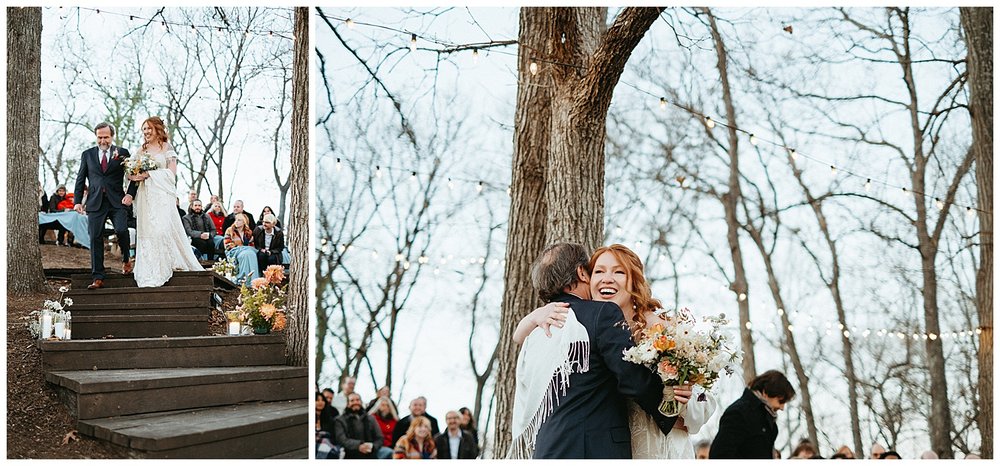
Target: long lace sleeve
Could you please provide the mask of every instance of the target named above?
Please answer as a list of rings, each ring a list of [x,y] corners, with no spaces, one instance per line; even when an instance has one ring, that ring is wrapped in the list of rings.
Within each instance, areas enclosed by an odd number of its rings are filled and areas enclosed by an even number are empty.
[[[684,420],[684,424],[687,428],[690,435],[697,434],[702,427],[706,424],[717,408],[717,402],[712,394],[707,392],[699,385],[694,385],[693,390],[692,397],[682,414]],[[697,401],[701,394],[705,395],[705,401]]]

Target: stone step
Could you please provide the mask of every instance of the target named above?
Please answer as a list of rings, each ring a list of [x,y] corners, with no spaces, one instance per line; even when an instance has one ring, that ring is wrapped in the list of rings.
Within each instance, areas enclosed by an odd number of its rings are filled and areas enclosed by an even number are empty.
[[[310,407],[306,399],[298,400],[242,404],[226,406],[85,420],[77,424],[80,433],[135,450],[139,458],[228,458],[235,459],[276,457],[307,459],[311,432],[308,421]]]
[[[183,301],[188,302],[200,302],[207,306],[211,306],[211,298],[214,288],[211,284],[206,285],[170,286],[151,288],[103,288],[94,290],[82,289],[74,289],[66,293],[66,297],[72,298],[74,305],[115,303],[116,304],[137,304],[173,302]]]
[[[56,390],[78,420],[228,405],[248,402],[308,399],[308,369],[304,367],[272,366],[238,367],[87,370],[47,372],[45,378]]]
[[[204,271],[180,271],[174,272],[173,276],[164,286],[212,285],[215,275],[212,271],[208,270]],[[133,275],[122,275],[118,273],[109,273],[104,280],[104,284],[105,288],[116,288],[129,287],[136,288],[137,286]],[[71,279],[72,289],[77,290],[81,289],[85,290],[88,285],[92,283],[93,279],[90,274],[72,274]]]
[[[178,337],[174,338],[151,338],[61,341],[39,341],[38,345],[42,353],[43,370],[63,370],[147,369],[152,368],[189,367],[282,365],[286,362],[283,337],[279,334],[263,335]]]
[[[77,340],[93,339],[109,337],[118,338],[144,338],[206,336],[209,332],[209,320],[211,313],[210,309],[204,308],[202,315],[186,314],[176,315],[160,314],[73,315],[72,324],[72,339]]]
[[[74,301],[74,305],[68,308],[74,319],[78,316],[132,315],[137,314],[188,315],[203,315],[210,312],[211,306],[205,304],[203,300],[196,301],[186,301],[151,303],[111,303],[89,304],[78,304]]]

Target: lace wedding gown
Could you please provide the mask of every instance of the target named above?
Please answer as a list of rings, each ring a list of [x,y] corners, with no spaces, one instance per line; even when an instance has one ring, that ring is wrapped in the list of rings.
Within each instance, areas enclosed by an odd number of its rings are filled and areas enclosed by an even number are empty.
[[[699,386],[695,385],[691,399],[685,406],[680,416],[684,420],[684,424],[688,430],[672,429],[668,435],[664,436],[650,416],[631,400],[627,401],[629,413],[629,424],[631,432],[632,454],[632,459],[694,459],[694,448],[690,436],[697,433],[713,414],[716,408],[716,401]],[[706,396],[705,401],[698,401],[698,396],[704,392]]]
[[[199,271],[204,270],[193,253],[190,240],[186,234],[177,212],[175,186],[175,175],[167,166],[168,159],[176,159],[177,154],[169,147],[165,152],[150,155],[160,168],[147,172],[150,176],[139,184],[138,191],[134,204],[134,210],[137,221],[137,234],[134,277],[139,287],[160,287],[171,278],[174,271]]]

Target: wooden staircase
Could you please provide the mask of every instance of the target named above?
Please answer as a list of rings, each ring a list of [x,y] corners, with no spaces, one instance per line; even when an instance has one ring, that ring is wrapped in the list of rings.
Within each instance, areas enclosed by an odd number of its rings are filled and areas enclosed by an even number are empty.
[[[65,295],[73,299],[72,341],[40,341],[46,381],[54,388],[76,418],[78,432],[118,445],[134,458],[307,458],[310,435],[307,368],[285,366],[283,335],[208,336],[214,289],[212,272],[178,272],[164,287],[139,289],[130,277],[109,276],[102,290],[86,290],[91,278],[85,274],[72,277],[72,290]]]

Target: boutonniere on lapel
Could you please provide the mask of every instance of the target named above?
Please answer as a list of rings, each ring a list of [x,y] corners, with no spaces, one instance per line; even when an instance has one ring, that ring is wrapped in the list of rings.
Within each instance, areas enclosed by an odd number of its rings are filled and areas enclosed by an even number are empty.
[[[112,151],[112,159],[118,161],[122,160],[121,159],[118,148],[113,146]]]

